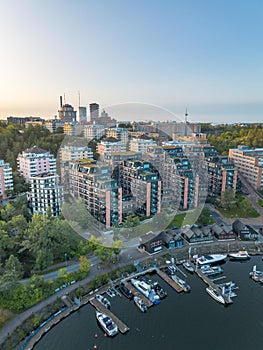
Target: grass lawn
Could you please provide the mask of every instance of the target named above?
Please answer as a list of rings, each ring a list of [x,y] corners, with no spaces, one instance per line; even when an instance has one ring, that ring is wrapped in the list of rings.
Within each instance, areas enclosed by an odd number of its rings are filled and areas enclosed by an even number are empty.
[[[239,196],[239,201],[234,205],[230,208],[222,208],[218,207],[218,209],[223,216],[227,218],[255,218],[259,216],[261,216],[260,215],[246,198]]]
[[[263,206],[263,200],[261,199],[260,200],[259,198],[258,203],[262,208]]]
[[[8,310],[4,309],[1,306],[0,309],[0,329],[10,320],[16,315],[14,313]]]
[[[179,215],[175,215],[174,217],[167,227],[167,229],[172,228],[174,226],[181,227],[184,219],[186,215],[187,214],[177,214]]]

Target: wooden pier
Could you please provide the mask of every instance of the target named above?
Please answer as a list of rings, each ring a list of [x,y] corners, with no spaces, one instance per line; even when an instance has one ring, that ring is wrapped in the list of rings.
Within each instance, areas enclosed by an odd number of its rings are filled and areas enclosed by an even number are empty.
[[[226,304],[231,304],[233,302],[230,297],[222,293],[222,292],[220,288],[207,276],[201,271],[201,269],[196,267],[195,270],[196,274],[209,286],[211,287],[218,292],[223,296]]]
[[[174,281],[164,272],[157,268],[156,267],[156,272],[158,275],[159,276],[175,290],[178,292],[182,292],[183,290],[184,289],[180,286]]]
[[[95,298],[91,298],[93,299],[90,299],[90,304],[95,307],[98,311],[103,313],[110,317],[116,324],[120,332],[123,334],[129,331],[129,329],[127,325],[126,325],[116,316],[108,309],[103,305]]]
[[[153,304],[152,302],[137,290],[130,282],[126,282],[125,285],[134,295],[136,295],[142,299],[144,303],[147,307],[151,307]]]

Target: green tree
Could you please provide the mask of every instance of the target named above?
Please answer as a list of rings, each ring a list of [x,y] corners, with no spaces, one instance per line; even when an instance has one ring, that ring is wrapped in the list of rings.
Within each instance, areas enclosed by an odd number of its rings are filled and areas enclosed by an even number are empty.
[[[80,262],[80,272],[85,273],[83,274],[87,274],[90,270],[91,266],[91,260],[84,256],[80,256],[79,260]]]

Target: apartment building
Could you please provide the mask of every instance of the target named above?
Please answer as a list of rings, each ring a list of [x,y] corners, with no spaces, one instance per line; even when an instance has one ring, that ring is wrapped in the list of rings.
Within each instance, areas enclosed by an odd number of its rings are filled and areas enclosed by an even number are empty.
[[[6,192],[9,190],[14,190],[13,183],[12,169],[9,164],[10,163],[5,163],[4,160],[0,160],[0,197],[1,199],[5,199],[7,197]]]
[[[130,151],[136,152],[147,153],[148,151],[148,147],[153,146],[157,146],[157,143],[150,138],[145,135],[143,135],[136,138],[131,139],[129,143],[129,147]]]
[[[47,173],[43,173],[31,177],[30,182],[31,186],[30,197],[30,201],[33,214],[36,213],[41,213],[46,214],[49,208],[53,217],[58,217],[61,211],[62,206],[63,202],[63,187],[59,183],[59,177],[57,174]]]
[[[38,147],[39,146],[34,146],[34,147],[27,149],[18,155],[17,162],[19,173],[24,177],[26,182],[30,182],[30,178],[36,175],[43,173],[56,173],[56,158],[51,154],[45,150]]]
[[[246,146],[241,145],[236,149],[229,149],[229,159],[233,161],[240,174],[244,176],[248,182],[252,185],[254,189],[258,189],[263,188],[263,148],[250,148]]]
[[[107,138],[101,141],[97,146],[97,152],[102,156],[104,156],[105,153],[110,152],[125,152],[126,148],[124,144],[120,141],[118,141],[118,139],[111,137],[107,137]]]
[[[125,128],[111,128],[106,131],[106,135],[107,137],[111,137],[116,139],[122,143],[126,151],[126,147],[129,139],[129,133],[127,129]]]
[[[103,125],[95,124],[91,124],[93,125],[86,125],[84,128],[84,137],[89,140],[93,140],[94,139],[98,140],[99,139],[106,134],[105,129]]]

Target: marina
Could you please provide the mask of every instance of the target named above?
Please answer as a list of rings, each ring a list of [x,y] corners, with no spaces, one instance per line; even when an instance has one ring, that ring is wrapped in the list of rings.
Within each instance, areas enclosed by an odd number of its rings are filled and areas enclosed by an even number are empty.
[[[182,294],[174,293],[174,289],[170,288],[162,278],[153,277],[161,286],[167,290],[168,297],[156,307],[149,308],[146,313],[140,312],[134,303],[125,298],[113,297],[111,301],[111,308],[129,327],[131,331],[126,333],[125,337],[120,334],[112,339],[106,338],[98,331],[94,310],[90,303],[68,317],[60,324],[50,330],[35,347],[35,350],[73,350],[92,349],[95,344],[98,349],[133,350],[135,343],[138,350],[144,349],[147,341],[147,348],[158,350],[163,348],[164,341],[168,350],[174,348],[174,324],[177,319],[181,321],[176,323],[177,332],[183,335],[176,340],[176,346],[189,350],[204,343],[213,344],[213,349],[226,349],[226,342],[230,348],[248,349],[251,343],[251,337],[240,337],[239,333],[254,332],[258,335],[253,340],[253,350],[260,350],[263,342],[261,319],[262,308],[261,307],[262,285],[250,282],[249,273],[253,268],[252,260],[241,264],[227,262],[224,266],[224,273],[228,278],[226,283],[233,281],[239,287],[238,294],[234,307],[222,308],[223,304],[214,301],[206,292],[202,280],[195,274],[189,274],[187,281],[192,287],[192,291],[187,297]],[[213,323],[206,323],[205,332],[203,323],[199,316],[202,315],[202,319],[213,319]],[[257,257],[257,264],[258,270],[262,270],[262,264],[261,257]],[[185,324],[191,328],[191,337],[186,336]],[[218,331],[225,336],[218,337]],[[93,337],[98,332],[98,338]],[[217,341],[215,345],[214,341],[215,337]],[[240,323],[241,317],[243,321]]]

